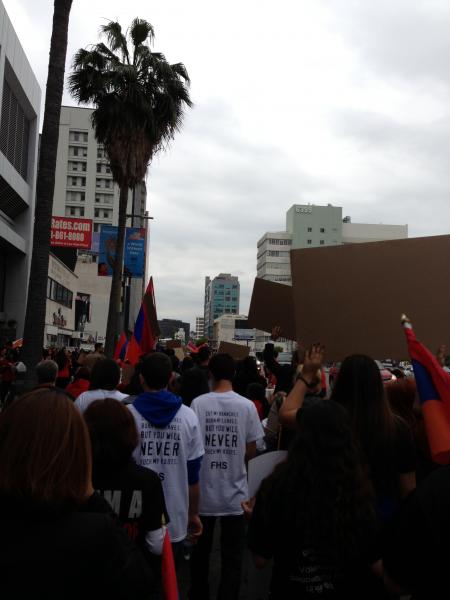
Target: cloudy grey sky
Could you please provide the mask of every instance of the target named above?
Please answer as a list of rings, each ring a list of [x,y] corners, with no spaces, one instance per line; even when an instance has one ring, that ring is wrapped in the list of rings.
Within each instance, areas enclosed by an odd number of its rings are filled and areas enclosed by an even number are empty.
[[[443,234],[450,231],[450,2],[444,0],[230,0],[220,3],[213,0],[126,0],[74,0],[70,23],[68,63],[76,49],[97,41],[98,26],[107,19],[119,20],[125,26],[137,15],[150,21],[156,29],[155,49],[164,52],[171,62],[184,61],[192,80],[193,110],[187,115],[184,127],[169,151],[155,159],[148,174],[149,209],[155,219],[151,227],[151,262],[160,316],[192,320],[203,312],[203,277],[229,271],[241,280],[241,313],[247,311],[256,265],[256,242],[266,231],[284,229],[285,211],[295,202],[340,204],[355,222],[409,224],[411,236]],[[39,81],[45,87],[53,2],[49,0],[3,0]],[[74,104],[66,93],[64,103]]]

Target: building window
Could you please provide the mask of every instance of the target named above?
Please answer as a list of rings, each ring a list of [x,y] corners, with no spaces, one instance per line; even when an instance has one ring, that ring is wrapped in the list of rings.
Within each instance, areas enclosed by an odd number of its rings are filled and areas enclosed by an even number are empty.
[[[324,245],[325,244],[324,240],[320,240],[320,245]]]
[[[311,245],[312,244],[312,240],[310,239],[308,239],[307,242],[308,245]]]
[[[325,228],[321,227],[320,230],[321,233],[325,233]]]
[[[50,278],[48,278],[47,285],[47,298],[68,307],[68,308],[72,308],[73,295],[72,291]]]
[[[79,210],[79,214],[82,218],[84,216],[85,212],[85,211],[84,207],[80,207]]]
[[[307,230],[308,232],[312,232],[312,227],[308,227]]]
[[[99,209],[94,209],[94,217],[99,218],[100,214],[100,213]]]
[[[100,228],[100,224],[98,223],[94,223],[93,227],[93,231],[96,233],[99,232]]]
[[[3,84],[3,90],[0,131],[0,149],[14,168],[26,182],[27,179],[29,140],[30,121],[27,117],[19,101],[10,87],[5,78]]]

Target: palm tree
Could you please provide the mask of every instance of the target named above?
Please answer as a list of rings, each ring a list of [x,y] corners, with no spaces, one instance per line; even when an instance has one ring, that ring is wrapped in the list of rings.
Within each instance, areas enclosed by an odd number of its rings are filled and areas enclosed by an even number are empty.
[[[106,354],[112,356],[119,317],[128,191],[144,179],[149,164],[156,153],[167,146],[181,126],[185,109],[192,105],[189,93],[189,76],[183,64],[169,64],[163,54],[150,51],[154,36],[153,26],[146,21],[136,17],[125,34],[118,22],[109,22],[100,29],[106,41],[78,51],[74,56],[72,73],[69,78],[69,90],[79,103],[93,105],[92,121],[97,141],[103,145],[110,161],[112,175],[120,190],[118,228],[116,248],[116,258],[113,270],[105,345]]]
[[[65,65],[67,49],[69,19],[72,0],[55,0],[48,70],[43,125],[41,139],[36,190],[36,197],[32,255],[24,330],[24,343],[22,359],[28,366],[28,379],[34,377],[34,367],[41,358],[44,335],[50,241],[51,221],[53,202],[60,116],[64,82]]]

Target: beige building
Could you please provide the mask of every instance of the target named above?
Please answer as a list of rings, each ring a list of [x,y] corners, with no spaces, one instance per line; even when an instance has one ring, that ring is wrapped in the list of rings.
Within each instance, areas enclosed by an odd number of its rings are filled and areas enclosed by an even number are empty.
[[[72,271],[61,261],[51,253],[49,257],[49,265],[47,285],[47,296],[44,341],[44,346],[71,346],[73,334],[75,326],[75,302],[78,284],[78,276]]]
[[[256,330],[252,328],[248,328],[248,317],[245,315],[224,314],[214,320],[213,329],[213,345],[218,348],[221,342],[226,342],[248,346],[253,350],[255,345]]]

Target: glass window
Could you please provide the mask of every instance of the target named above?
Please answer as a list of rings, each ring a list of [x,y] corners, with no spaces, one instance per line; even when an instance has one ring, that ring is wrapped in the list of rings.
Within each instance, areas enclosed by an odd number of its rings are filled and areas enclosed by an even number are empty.
[[[308,232],[312,232],[312,227],[308,227],[307,230]]]
[[[321,233],[324,233],[325,232],[325,228],[323,227],[321,227],[320,230]]]
[[[308,239],[307,242],[308,245],[311,245],[312,244],[312,240],[310,239]]]
[[[94,209],[94,217],[98,218],[99,217],[100,213],[99,209]]]
[[[320,240],[320,245],[324,245],[325,244],[324,240]]]

